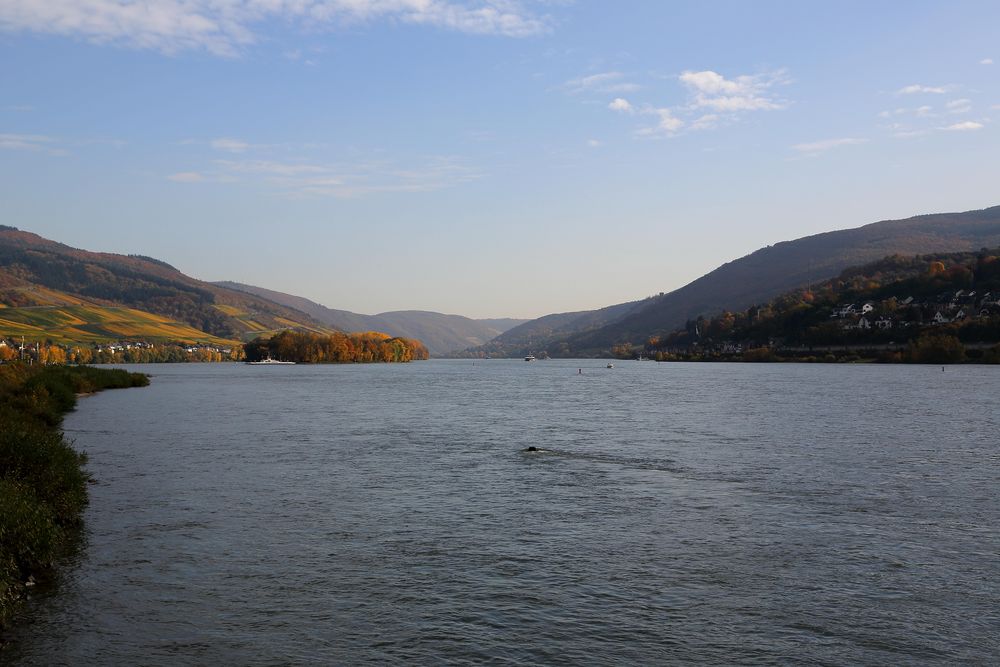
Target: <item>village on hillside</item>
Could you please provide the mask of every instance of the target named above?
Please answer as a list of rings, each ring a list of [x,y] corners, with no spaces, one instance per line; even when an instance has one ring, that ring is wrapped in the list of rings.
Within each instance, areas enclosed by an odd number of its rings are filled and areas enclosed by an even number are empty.
[[[1000,361],[1000,289],[995,255],[982,253],[952,256],[951,268],[932,258],[888,258],[872,265],[847,272],[839,278],[783,295],[766,305],[689,320],[684,328],[647,341],[643,354],[658,360],[731,360],[754,361],[783,360],[829,361],[941,362],[956,361],[992,363]],[[621,348],[615,350],[617,357],[635,353]]]

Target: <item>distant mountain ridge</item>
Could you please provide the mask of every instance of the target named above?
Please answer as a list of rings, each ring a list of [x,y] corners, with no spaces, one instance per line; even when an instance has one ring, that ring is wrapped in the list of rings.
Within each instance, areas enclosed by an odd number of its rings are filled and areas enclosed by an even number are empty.
[[[642,344],[650,337],[664,334],[684,325],[687,320],[721,311],[742,309],[770,299],[784,292],[835,276],[845,269],[895,254],[907,255],[970,251],[1000,245],[1000,205],[990,208],[966,212],[923,215],[901,220],[880,221],[857,228],[822,233],[765,247],[744,257],[727,263],[677,290],[633,304],[621,304],[590,313],[606,313],[606,321],[595,326],[585,318],[587,313],[545,316],[508,332],[489,344],[466,351],[468,355],[519,356],[528,352],[544,352],[554,356],[590,356],[607,354],[614,345],[622,343]],[[540,335],[528,337],[518,335],[526,331],[538,331]]]
[[[526,320],[503,318],[476,320],[462,316],[415,310],[386,312],[375,315],[365,315],[343,310],[329,308],[305,298],[251,285],[230,281],[222,281],[213,284],[229,289],[236,290],[263,297],[306,313],[319,322],[338,330],[350,332],[365,331],[381,331],[391,335],[420,340],[428,349],[431,355],[436,356],[486,343],[510,328],[523,324]]]

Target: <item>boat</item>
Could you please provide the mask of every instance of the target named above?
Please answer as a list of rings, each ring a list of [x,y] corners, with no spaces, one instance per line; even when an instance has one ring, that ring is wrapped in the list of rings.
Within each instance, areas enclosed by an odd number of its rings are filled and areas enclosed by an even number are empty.
[[[270,357],[265,357],[267,358],[257,361],[251,361],[246,363],[249,365],[295,365],[296,362],[290,361],[285,361],[275,360]]]
[[[529,354],[523,359],[527,362],[535,361],[537,359],[531,354]]]
[[[612,363],[608,363],[606,367],[609,369],[613,369],[614,368],[614,364]]]

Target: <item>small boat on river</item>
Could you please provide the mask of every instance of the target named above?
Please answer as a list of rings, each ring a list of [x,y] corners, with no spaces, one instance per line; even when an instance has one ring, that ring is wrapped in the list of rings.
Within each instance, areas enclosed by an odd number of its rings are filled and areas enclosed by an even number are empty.
[[[529,354],[523,359],[527,362],[535,361],[537,359],[531,354]]]
[[[295,365],[296,362],[290,361],[285,361],[275,360],[270,357],[260,360],[247,362],[248,365]]]

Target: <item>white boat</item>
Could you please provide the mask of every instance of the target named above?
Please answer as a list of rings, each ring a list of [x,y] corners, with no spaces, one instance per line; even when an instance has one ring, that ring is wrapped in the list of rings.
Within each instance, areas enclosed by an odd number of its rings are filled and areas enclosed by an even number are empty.
[[[529,354],[523,359],[527,362],[535,361],[536,359],[533,355]]]
[[[609,369],[613,369],[614,368],[614,364],[612,363],[608,363],[606,367]]]
[[[295,365],[296,362],[290,361],[285,361],[275,360],[269,357],[258,361],[251,361],[246,364],[253,365]]]

